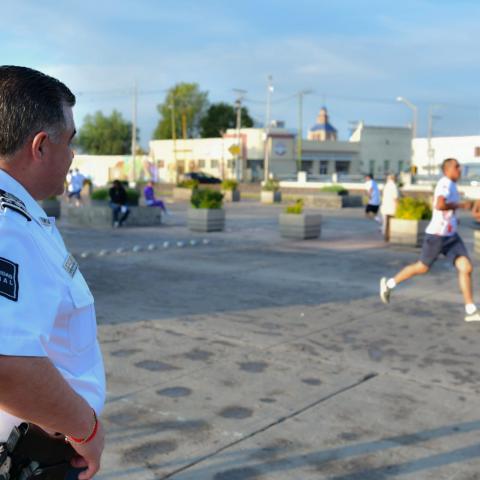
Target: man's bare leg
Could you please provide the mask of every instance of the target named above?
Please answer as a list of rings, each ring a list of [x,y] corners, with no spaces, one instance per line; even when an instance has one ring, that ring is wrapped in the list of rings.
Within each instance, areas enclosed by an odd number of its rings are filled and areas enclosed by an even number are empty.
[[[380,284],[380,296],[383,303],[388,304],[390,300],[390,293],[398,284],[403,282],[415,276],[425,274],[429,271],[429,267],[420,261],[416,262],[416,263],[409,265],[399,272],[395,277],[388,279],[385,277],[381,279]]]
[[[421,275],[425,274],[429,271],[429,267],[420,261],[416,262],[416,263],[409,265],[403,269],[393,277],[396,285],[403,282],[417,275]]]
[[[456,258],[455,265],[458,271],[460,289],[464,297],[465,305],[473,304],[472,282],[471,277],[473,269],[472,265],[469,259],[464,256]]]

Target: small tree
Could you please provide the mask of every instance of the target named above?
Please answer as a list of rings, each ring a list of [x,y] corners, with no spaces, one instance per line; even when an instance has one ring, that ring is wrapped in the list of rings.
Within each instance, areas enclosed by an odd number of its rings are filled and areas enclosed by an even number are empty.
[[[187,83],[183,82],[175,85],[168,90],[164,102],[158,105],[157,109],[161,117],[153,135],[153,139],[168,139],[172,138],[172,107],[174,111],[175,130],[177,138],[181,138],[183,134],[183,127],[186,128],[186,134],[187,138],[198,136],[200,118],[201,119],[208,105],[208,92],[201,91],[197,83]]]
[[[236,109],[231,105],[223,102],[219,102],[211,105],[204,116],[200,119],[200,134],[202,138],[220,137],[227,129],[236,127],[237,117]],[[253,127],[254,123],[246,108],[242,106],[241,126],[245,128]]]
[[[97,111],[94,115],[87,115],[77,137],[76,145],[84,152],[89,154],[106,155],[121,155],[131,153],[132,124],[124,119],[119,111],[114,110],[110,116],[105,116],[101,111]]]

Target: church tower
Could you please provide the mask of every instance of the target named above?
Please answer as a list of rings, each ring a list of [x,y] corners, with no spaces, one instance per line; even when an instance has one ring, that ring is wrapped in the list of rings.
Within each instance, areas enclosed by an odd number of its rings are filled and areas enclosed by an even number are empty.
[[[308,139],[322,142],[327,141],[337,141],[337,131],[329,122],[329,118],[328,113],[326,107],[322,107],[317,118],[317,123],[309,130],[308,135]]]

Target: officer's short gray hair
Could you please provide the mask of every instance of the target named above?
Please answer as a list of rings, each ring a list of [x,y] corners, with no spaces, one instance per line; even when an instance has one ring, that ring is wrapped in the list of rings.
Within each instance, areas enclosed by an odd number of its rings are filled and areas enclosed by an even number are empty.
[[[76,100],[74,94],[60,81],[33,69],[17,66],[0,66],[0,155],[7,158],[15,154],[26,142],[32,136],[43,130],[54,136],[58,135],[66,126],[64,111],[65,106],[73,107]]]

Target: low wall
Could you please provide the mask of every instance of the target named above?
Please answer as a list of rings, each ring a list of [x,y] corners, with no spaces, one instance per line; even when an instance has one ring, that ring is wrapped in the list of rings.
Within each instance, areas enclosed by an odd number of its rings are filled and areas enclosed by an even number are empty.
[[[112,226],[112,209],[107,205],[86,205],[78,207],[67,207],[66,212],[70,224],[81,226],[108,227]],[[131,213],[125,223],[126,226],[133,226],[137,227],[148,226],[156,226],[161,224],[162,218],[161,209],[157,207],[148,207],[139,206],[135,207],[129,207]]]
[[[340,195],[329,193],[308,193],[298,192],[295,194],[290,193],[283,196],[284,201],[291,201],[299,199],[302,199],[306,207],[314,207],[328,209],[338,209],[350,207],[363,207],[363,197],[360,195]]]

